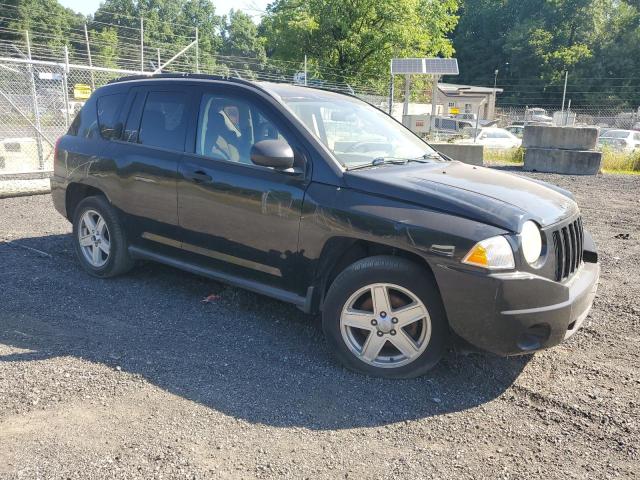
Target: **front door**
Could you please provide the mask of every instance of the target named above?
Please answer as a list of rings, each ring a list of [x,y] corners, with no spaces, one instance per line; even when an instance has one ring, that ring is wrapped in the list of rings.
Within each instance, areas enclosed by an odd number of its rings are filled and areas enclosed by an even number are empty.
[[[304,294],[295,274],[299,269],[298,234],[303,200],[308,181],[308,168],[300,145],[286,124],[283,116],[265,101],[247,91],[238,96],[214,89],[202,91],[193,152],[184,156],[179,168],[178,193],[178,214],[182,235],[182,248],[200,262],[204,262],[211,268],[292,292]],[[254,165],[250,158],[251,147],[258,141],[278,138],[286,140],[296,152],[296,167],[287,172]]]

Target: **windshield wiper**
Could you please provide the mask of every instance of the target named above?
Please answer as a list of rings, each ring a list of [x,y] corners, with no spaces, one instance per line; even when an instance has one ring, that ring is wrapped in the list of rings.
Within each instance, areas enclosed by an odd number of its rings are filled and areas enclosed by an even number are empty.
[[[424,160],[431,160],[429,159],[440,160],[447,159],[449,158],[438,152],[427,152],[417,159],[416,158],[417,161]]]
[[[375,157],[372,161],[354,166],[348,168],[348,170],[353,170],[372,167],[388,164],[400,165],[401,164],[406,164],[410,161],[412,161],[412,159],[393,157]]]

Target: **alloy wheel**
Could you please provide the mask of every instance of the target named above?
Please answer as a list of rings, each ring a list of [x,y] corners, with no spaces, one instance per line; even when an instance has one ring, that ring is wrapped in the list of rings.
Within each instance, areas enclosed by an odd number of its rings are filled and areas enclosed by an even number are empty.
[[[340,328],[344,342],[352,353],[365,363],[381,368],[397,368],[416,360],[428,346],[431,335],[431,321],[426,306],[413,292],[401,286],[385,283],[375,283],[361,288],[349,297],[342,310],[340,320]]]
[[[85,258],[90,265],[95,268],[99,268],[105,265],[109,258],[111,245],[109,231],[103,216],[94,210],[86,210],[82,216],[78,230],[78,239],[81,250]]]

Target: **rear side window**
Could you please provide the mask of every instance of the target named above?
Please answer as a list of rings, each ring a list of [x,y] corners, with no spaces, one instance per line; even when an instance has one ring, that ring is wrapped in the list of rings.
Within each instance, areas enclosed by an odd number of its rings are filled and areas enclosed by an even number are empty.
[[[142,115],[139,134],[139,143],[150,146],[163,148],[182,152],[184,147],[187,123],[187,94],[180,92],[150,92],[147,96]]]
[[[91,97],[77,114],[74,119],[67,133],[69,135],[90,139],[94,138],[98,138],[98,127],[96,111],[96,102],[95,97]]]
[[[122,93],[120,94],[106,95],[98,98],[97,103],[97,115],[99,128],[101,136],[107,140],[120,137],[121,131],[121,125],[118,121],[118,115],[126,99],[126,94]]]

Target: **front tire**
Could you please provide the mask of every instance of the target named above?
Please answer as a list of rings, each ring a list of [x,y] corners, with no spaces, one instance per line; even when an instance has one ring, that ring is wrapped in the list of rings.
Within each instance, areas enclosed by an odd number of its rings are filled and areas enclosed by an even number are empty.
[[[324,305],[322,322],[325,335],[329,344],[340,362],[348,368],[368,375],[391,378],[410,378],[422,375],[435,366],[448,347],[448,325],[437,287],[430,273],[416,264],[403,258],[388,256],[375,256],[358,261],[341,272],[330,287]]]
[[[78,204],[73,217],[73,235],[75,251],[81,265],[90,275],[101,278],[113,277],[125,273],[133,267],[133,261],[128,253],[126,237],[120,221],[114,209],[103,196],[92,196],[84,199]]]

